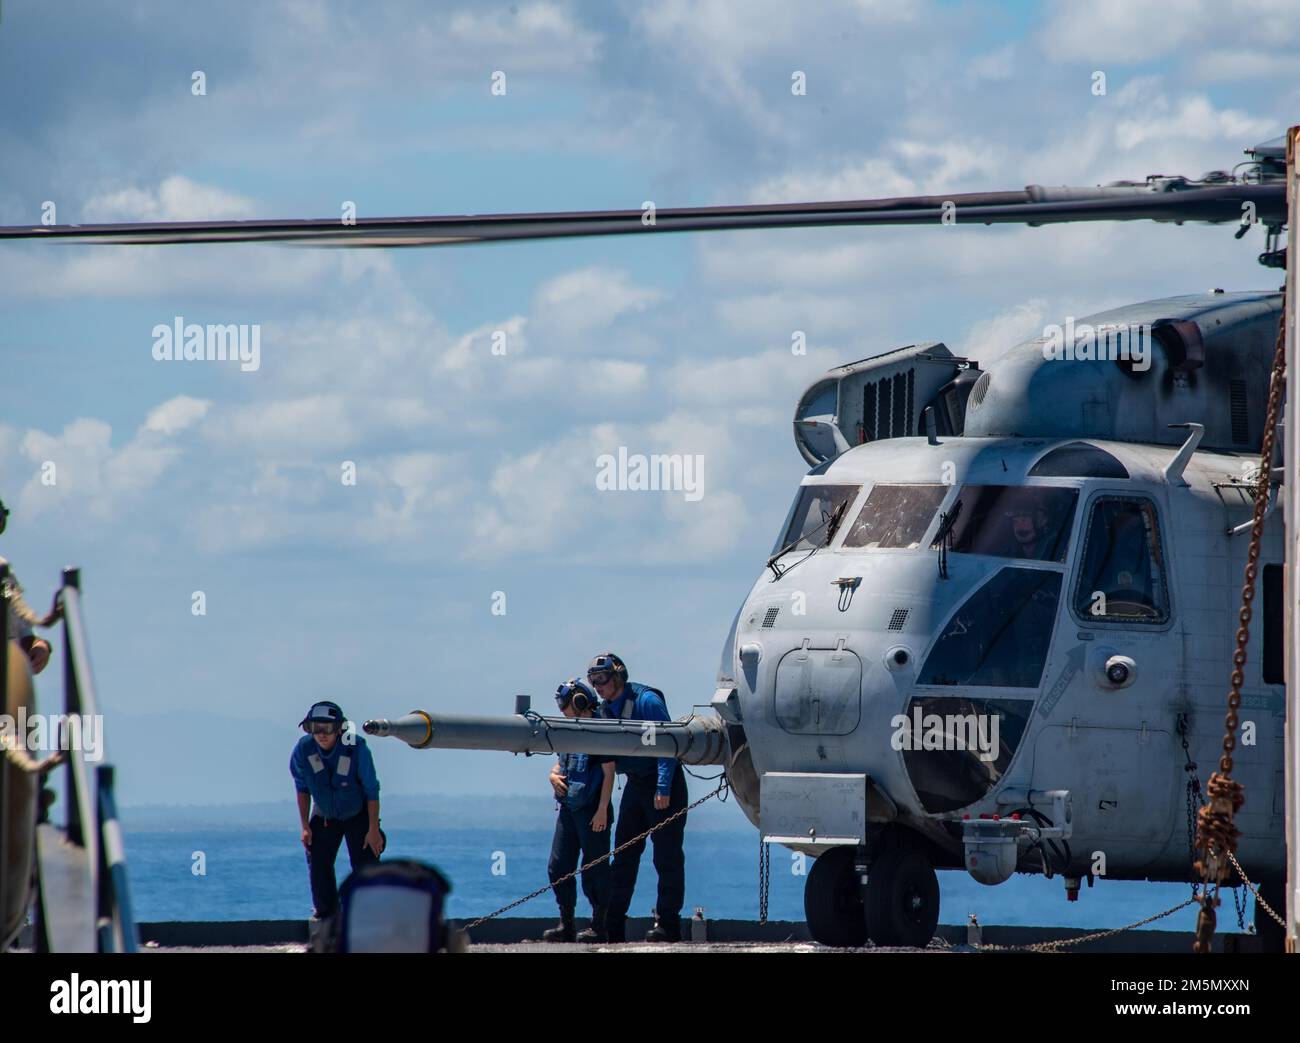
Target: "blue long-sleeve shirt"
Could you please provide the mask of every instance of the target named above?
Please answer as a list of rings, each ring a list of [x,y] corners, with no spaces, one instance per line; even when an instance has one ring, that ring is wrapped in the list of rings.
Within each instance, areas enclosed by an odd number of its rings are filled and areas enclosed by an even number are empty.
[[[605,716],[611,718],[667,722],[671,720],[662,693],[648,686],[628,681],[624,686],[618,697],[603,707]],[[652,759],[639,757],[620,757],[615,760],[616,771],[631,777],[645,777],[656,771],[656,794],[666,796],[670,795],[673,776],[677,766],[677,759],[672,757]]]
[[[304,734],[298,741],[291,755],[290,768],[298,792],[311,794],[316,813],[328,820],[351,818],[363,809],[366,800],[378,800],[380,787],[372,755],[364,738],[358,736],[350,743],[345,743],[341,736],[328,753],[321,749],[312,736]]]

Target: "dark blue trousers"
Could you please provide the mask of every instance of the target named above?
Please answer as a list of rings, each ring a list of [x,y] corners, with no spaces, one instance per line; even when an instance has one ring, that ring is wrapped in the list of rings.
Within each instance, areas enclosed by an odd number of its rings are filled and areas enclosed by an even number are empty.
[[[562,914],[572,915],[576,907],[577,886],[572,878],[558,884],[554,883],[581,865],[586,865],[610,851],[612,830],[608,825],[604,831],[596,832],[589,825],[599,803],[594,802],[585,808],[574,810],[563,803],[558,813],[547,875],[554,886],[558,906]],[[610,865],[607,859],[581,873],[583,893],[594,908],[606,908],[609,902],[610,886]],[[612,806],[606,820],[612,821]]]
[[[614,847],[618,847],[687,806],[688,798],[684,772],[679,764],[673,775],[668,808],[661,811],[654,808],[656,772],[643,776],[627,776],[618,813]],[[652,834],[653,862],[658,878],[656,910],[660,920],[678,920],[684,900],[685,882],[683,840],[687,815],[683,815],[672,824]],[[634,891],[645,843],[644,839],[613,858],[610,917],[619,922],[626,916]]]
[[[351,818],[343,820],[334,819],[326,820],[317,814],[312,817],[310,823],[312,841],[306,855],[309,868],[312,898],[316,916],[322,919],[332,915],[338,907],[338,893],[335,872],[335,863],[340,846],[345,839],[352,870],[379,860],[363,843],[369,828],[368,807],[363,805],[362,810]]]

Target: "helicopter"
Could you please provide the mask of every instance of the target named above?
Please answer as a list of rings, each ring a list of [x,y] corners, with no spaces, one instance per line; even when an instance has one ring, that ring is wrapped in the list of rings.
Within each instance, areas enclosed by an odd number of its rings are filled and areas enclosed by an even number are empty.
[[[677,757],[687,764],[717,764],[761,841],[812,856],[803,903],[811,937],[828,946],[926,946],[939,923],[938,870],[963,871],[991,887],[1019,872],[1061,877],[1070,900],[1095,879],[1192,881],[1194,856],[1188,815],[1223,736],[1222,712],[1259,469],[1281,293],[1216,291],[1137,303],[1066,323],[1041,337],[962,358],[940,341],[917,342],[830,370],[797,397],[793,441],[809,469],[728,630],[708,711],[661,725],[648,745],[640,722],[539,716],[522,698],[512,716],[451,716],[419,712],[364,723],[368,734],[398,737],[413,747]],[[1249,148],[1245,173],[1213,172],[1198,180],[1160,175],[1111,185],[813,203],[538,214],[3,227],[0,239],[130,244],[285,242],[328,247],[436,246],[530,239],[797,227],[1151,220],[1264,226],[1263,266],[1285,268],[1287,154],[1281,138]],[[1241,713],[1249,732],[1235,759],[1249,798],[1238,815],[1240,862],[1274,905],[1285,885],[1283,529],[1273,481],[1260,550],[1263,621],[1250,630]],[[1257,929],[1267,947],[1281,947],[1281,932],[1257,909]]]

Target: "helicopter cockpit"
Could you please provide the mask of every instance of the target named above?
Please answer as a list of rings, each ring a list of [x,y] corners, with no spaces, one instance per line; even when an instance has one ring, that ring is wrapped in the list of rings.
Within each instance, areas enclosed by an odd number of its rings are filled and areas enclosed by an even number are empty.
[[[1087,628],[1109,644],[1116,628],[1160,631],[1171,617],[1156,495],[1109,449],[1083,441],[1057,443],[1030,439],[947,442],[942,448],[923,439],[857,447],[807,474],[779,534],[766,579],[755,585],[736,634],[738,677],[748,728],[764,719],[785,735],[780,761],[762,764],[762,770],[793,770],[806,740],[829,772],[856,761],[901,717],[912,737],[893,747],[901,753],[899,776],[873,755],[873,777],[893,793],[905,781],[924,815],[946,815],[978,804],[1005,778],[1040,705],[1061,673],[1064,633]],[[986,731],[977,742],[921,741],[922,721],[979,721]],[[945,475],[947,482],[916,480],[928,474]]]

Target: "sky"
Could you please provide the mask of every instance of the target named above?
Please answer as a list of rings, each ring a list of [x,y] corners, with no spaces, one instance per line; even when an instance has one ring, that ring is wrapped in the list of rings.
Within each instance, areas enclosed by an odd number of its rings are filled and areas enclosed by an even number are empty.
[[[136,248],[45,243],[0,245],[0,495],[13,512],[0,545],[36,605],[47,605],[63,565],[81,566],[91,653],[123,803],[216,804],[289,798],[288,756],[309,703],[333,698],[356,720],[410,711],[509,713],[519,692],[539,707],[596,652],[618,651],[636,679],[663,689],[674,716],[710,699],[726,630],[773,543],[805,467],[789,426],[800,392],[828,368],[921,340],[941,340],[963,355],[1039,334],[1047,322],[1186,291],[1272,289],[1280,276],[1255,264],[1263,233],[1150,224],[1028,228],[936,228],[741,232],[390,251],[228,245]],[[1297,1],[1127,3],[817,2],[322,4],[271,2],[184,7],[148,2],[43,4],[7,0],[0,28],[0,224],[38,224],[51,203],[58,222],[294,217],[382,216],[799,201],[1077,184],[1232,168],[1246,147],[1281,134],[1300,110]],[[392,793],[501,795],[542,791],[547,762],[490,753],[426,752],[376,740],[382,785]],[[154,328],[183,322],[258,325],[261,365],[156,361]],[[598,489],[597,459],[619,451],[701,456],[703,493]],[[39,679],[42,710],[59,710],[58,663]]]

